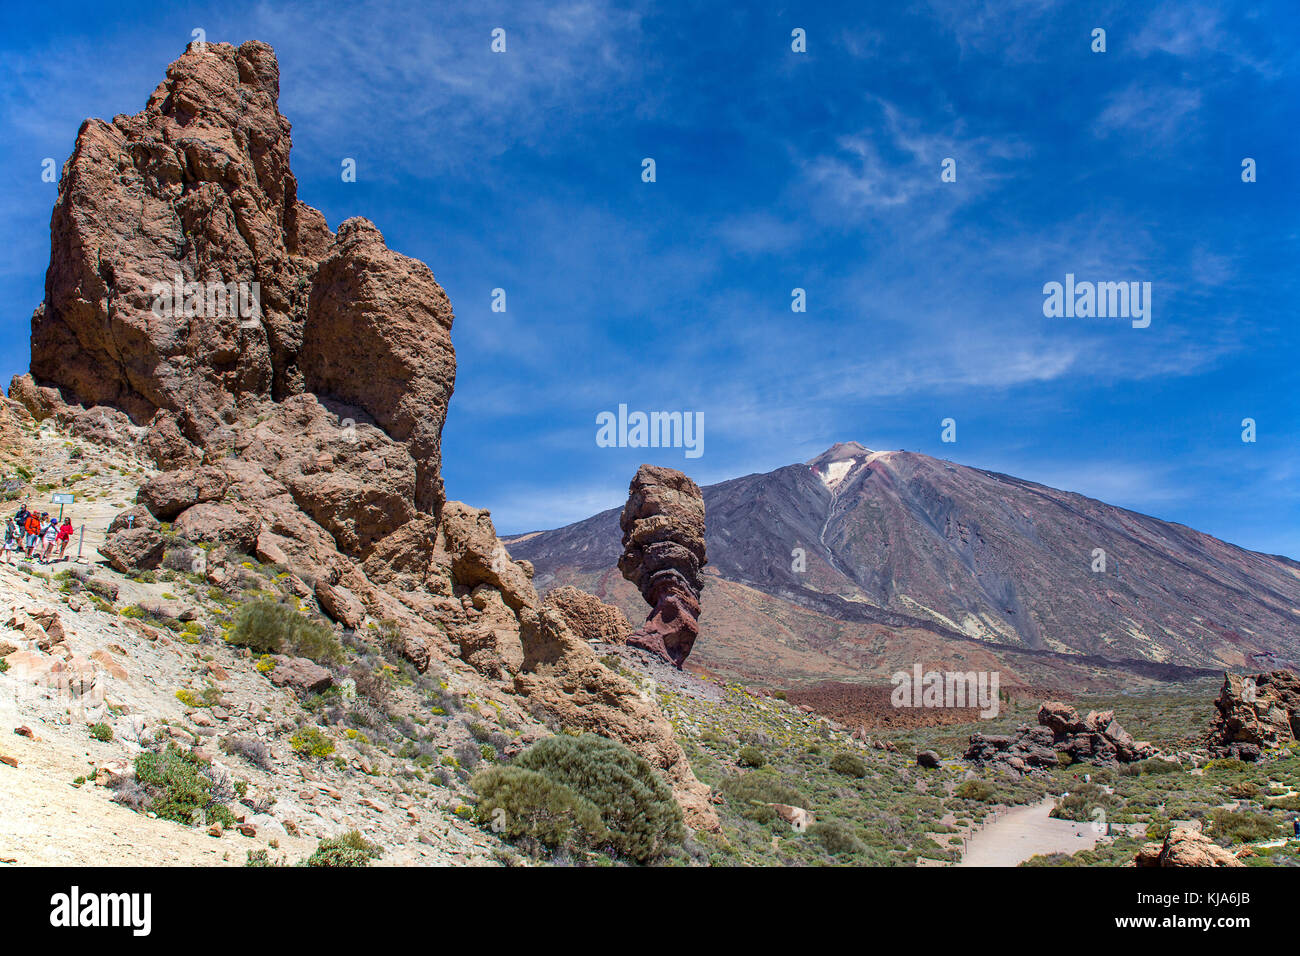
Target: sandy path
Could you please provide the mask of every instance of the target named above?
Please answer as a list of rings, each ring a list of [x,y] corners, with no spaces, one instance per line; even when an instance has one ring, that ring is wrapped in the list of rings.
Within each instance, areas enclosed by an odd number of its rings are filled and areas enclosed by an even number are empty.
[[[983,829],[969,837],[963,859],[956,866],[999,867],[1013,866],[1035,855],[1057,852],[1070,853],[1093,848],[1101,835],[1095,831],[1091,822],[1076,822],[1051,818],[1049,814],[1055,803],[1054,798],[1046,798],[1040,803],[1009,809]]]

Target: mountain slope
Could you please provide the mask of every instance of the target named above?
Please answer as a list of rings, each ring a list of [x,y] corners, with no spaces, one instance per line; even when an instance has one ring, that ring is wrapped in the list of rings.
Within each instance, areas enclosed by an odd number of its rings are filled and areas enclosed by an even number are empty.
[[[964,643],[972,641],[1046,660],[1066,655],[1151,673],[1142,663],[1206,669],[1300,659],[1300,565],[1289,559],[1250,552],[1188,528],[1045,486],[908,452],[875,452],[847,442],[810,461],[705,487],[709,561],[713,577],[815,613],[823,622],[801,637],[845,642],[843,623]],[[535,563],[538,583],[597,583],[615,565],[620,548],[617,509],[559,529],[522,536],[509,542],[512,555]],[[727,623],[711,610],[706,590],[701,652]],[[634,601],[625,609],[637,619],[645,613]]]

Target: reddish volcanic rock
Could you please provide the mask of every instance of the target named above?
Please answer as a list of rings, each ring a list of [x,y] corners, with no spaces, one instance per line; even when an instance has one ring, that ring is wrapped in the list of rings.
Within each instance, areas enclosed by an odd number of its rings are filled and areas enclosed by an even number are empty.
[[[605,603],[598,598],[579,589],[568,586],[549,591],[545,602],[559,611],[569,626],[578,636],[590,642],[619,644],[624,643],[634,630],[621,610]]]
[[[67,402],[121,408],[138,424],[147,424],[160,408],[176,412],[186,437],[195,441],[216,425],[216,412],[247,394],[285,394],[302,390],[297,358],[306,310],[306,287],[316,264],[312,256],[330,237],[321,215],[297,201],[297,183],[289,168],[290,124],[278,111],[279,70],[271,47],[250,41],[237,48],[225,43],[191,44],[137,115],[85,121],[64,171],[51,222],[51,256],[44,301],[32,318],[32,375],[38,385],[57,387]],[[159,303],[155,287],[171,287],[177,280],[213,289],[242,283],[251,306],[252,283],[257,283],[260,309],[247,319],[229,307],[195,312]]]
[[[1137,853],[1134,862],[1134,866],[1147,868],[1158,867],[1245,867],[1230,851],[1220,847],[1202,833],[1186,828],[1173,828],[1162,842],[1146,843]]]
[[[624,552],[618,563],[621,574],[638,588],[653,610],[643,625],[626,639],[628,644],[654,652],[680,668],[690,652],[698,633],[699,597],[704,585],[700,570],[706,563],[704,505],[700,489],[688,476],[671,469],[642,464],[630,486],[629,497],[621,517]]]
[[[1249,676],[1226,673],[1219,697],[1215,700],[1216,714],[1210,729],[1210,749],[1216,756],[1230,756],[1250,760],[1257,759],[1261,751],[1280,747],[1300,737],[1300,676],[1283,669]]]

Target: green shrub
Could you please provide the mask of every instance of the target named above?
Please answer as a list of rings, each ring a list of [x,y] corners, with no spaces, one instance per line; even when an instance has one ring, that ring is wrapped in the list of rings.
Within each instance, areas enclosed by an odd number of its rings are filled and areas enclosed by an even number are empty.
[[[864,778],[867,774],[867,765],[859,756],[845,752],[841,752],[834,755],[830,761],[829,765],[832,770],[842,775],[860,779]]]
[[[1220,758],[1212,760],[1206,764],[1206,769],[1210,770],[1230,772],[1241,772],[1249,769],[1249,764],[1237,758]]]
[[[476,774],[470,784],[479,797],[475,816],[481,825],[489,825],[506,839],[524,841],[534,853],[540,844],[550,849],[571,851],[608,845],[611,837],[596,806],[570,789],[535,771],[513,766],[493,766]]]
[[[100,722],[89,727],[90,736],[97,741],[106,742],[111,742],[114,738],[113,730],[106,722]]]
[[[836,856],[860,853],[866,851],[866,846],[857,836],[851,828],[839,821],[818,822],[809,825],[807,832],[808,837],[822,844],[827,853]]]
[[[248,648],[258,654],[288,653],[322,663],[338,664],[344,660],[343,650],[332,630],[322,623],[304,616],[289,606],[265,598],[245,603],[238,610],[226,639],[231,644]]]
[[[739,751],[737,761],[740,766],[754,768],[758,768],[764,766],[767,761],[766,757],[761,750],[753,746],[742,746]]]
[[[291,747],[297,755],[323,758],[333,754],[335,748],[331,739],[316,727],[301,729],[290,738]]]
[[[799,792],[787,786],[771,771],[759,771],[725,778],[719,787],[741,816],[762,824],[773,824],[779,819],[770,804],[803,805],[804,799]]]
[[[1268,814],[1245,810],[1230,810],[1216,807],[1209,813],[1209,834],[1219,841],[1229,843],[1241,843],[1267,840],[1279,836],[1279,827],[1277,821]]]
[[[1049,815],[1055,818],[1086,822],[1092,819],[1096,808],[1108,809],[1117,803],[1116,797],[1094,783],[1080,783],[1071,790],[1068,795],[1059,800]]]
[[[978,802],[987,803],[993,799],[995,792],[994,787],[986,781],[977,779],[964,780],[954,789],[954,796],[959,798]]]
[[[371,860],[378,858],[383,852],[381,847],[365,839],[359,831],[354,829],[340,836],[321,840],[314,852],[301,864],[310,867],[361,867],[368,866]]]
[[[211,823],[229,826],[235,823],[234,815],[214,791],[214,782],[210,774],[210,764],[192,752],[183,750],[170,742],[163,752],[142,752],[135,760],[136,781],[146,790],[147,798],[142,807],[162,818],[187,825]]]
[[[592,734],[585,734],[580,737],[562,735],[541,740],[515,759],[514,766],[540,773],[554,782],[567,787],[596,806],[616,852],[626,857],[642,862],[661,856],[673,846],[682,842],[685,835],[681,812],[669,787],[645,760],[620,744]]]
[[[1120,774],[1128,776],[1173,773],[1181,771],[1182,767],[1178,761],[1159,757],[1154,757],[1144,760],[1122,765],[1120,769]],[[1097,775],[1093,774],[1095,780]]]
[[[1169,819],[1159,816],[1155,816],[1149,821],[1145,831],[1146,839],[1152,841],[1162,841],[1165,839],[1172,828],[1172,823]]]

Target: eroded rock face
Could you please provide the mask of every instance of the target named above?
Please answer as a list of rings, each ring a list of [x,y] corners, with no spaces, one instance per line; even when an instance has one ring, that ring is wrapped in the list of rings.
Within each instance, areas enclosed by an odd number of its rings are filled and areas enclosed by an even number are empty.
[[[224,496],[229,484],[227,475],[216,467],[206,467],[165,472],[155,476],[144,484],[137,493],[137,501],[155,517],[165,521],[171,521],[188,508],[200,503],[220,501]]]
[[[166,549],[166,542],[162,535],[154,528],[141,526],[123,529],[109,536],[99,550],[108,560],[112,567],[122,573],[156,569],[163,559]]]
[[[559,610],[569,627],[582,639],[591,642],[614,644],[625,643],[634,629],[620,609],[605,603],[598,598],[571,585],[551,590],[547,596],[547,603]]]
[[[51,223],[52,251],[44,301],[33,317],[31,373],[38,384],[57,387],[67,402],[120,408],[138,424],[148,423],[160,408],[175,412],[192,441],[216,426],[216,412],[248,394],[286,394],[302,390],[298,361],[309,278],[330,235],[320,214],[297,201],[297,183],[289,168],[290,124],[278,111],[279,69],[273,50],[265,43],[247,42],[236,48],[226,43],[191,44],[138,114],[84,122],[63,174]],[[250,316],[219,302],[216,287],[243,286]],[[183,295],[179,308],[156,294],[156,288],[173,287],[179,276]],[[186,308],[185,283],[201,283],[202,309]],[[250,308],[256,282],[259,309]]]
[[[628,637],[626,643],[656,653],[680,668],[690,652],[698,633],[699,601],[704,584],[700,571],[706,563],[704,505],[701,490],[691,479],[677,470],[642,464],[631,483],[628,499],[620,519],[624,550],[618,565],[623,576],[638,588],[652,610],[645,623]]]
[[[1013,734],[997,735],[973,734],[964,759],[980,764],[997,763],[1024,773],[1056,767],[1064,757],[1068,763],[1084,762],[1105,765],[1138,761],[1155,755],[1156,749],[1149,743],[1137,741],[1115,720],[1113,711],[1091,712],[1082,719],[1073,707],[1057,701],[1046,701],[1039,707],[1037,727],[1021,726]]]
[[[303,342],[302,363],[308,390],[363,408],[392,438],[408,443],[417,469],[416,505],[421,511],[437,512],[445,498],[440,475],[440,437],[455,380],[456,362],[449,334],[454,316],[448,298],[425,263],[389,252],[378,229],[367,219],[353,218],[341,224],[336,240],[314,276]]]
[[[1217,712],[1210,729],[1210,750],[1213,755],[1251,760],[1257,759],[1264,750],[1274,749],[1300,737],[1300,676],[1288,671],[1280,670],[1250,676],[1227,673],[1215,706]]]

